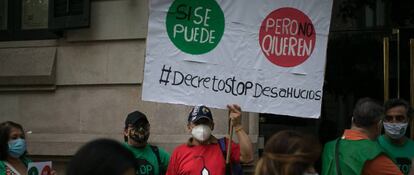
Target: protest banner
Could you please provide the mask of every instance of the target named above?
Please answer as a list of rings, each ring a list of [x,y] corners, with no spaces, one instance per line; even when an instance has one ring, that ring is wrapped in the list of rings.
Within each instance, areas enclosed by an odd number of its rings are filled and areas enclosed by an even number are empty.
[[[217,108],[225,108],[226,104],[235,103],[239,104],[244,111],[279,114],[317,119],[320,115],[326,58],[326,50],[330,23],[332,4],[332,0],[292,0],[288,1],[276,0],[176,0],[150,0],[147,44],[142,99],[148,101],[192,105],[201,104]]]
[[[27,174],[30,175],[51,175],[52,167],[52,163],[51,161],[48,161],[44,162],[29,162],[28,165],[28,170]]]

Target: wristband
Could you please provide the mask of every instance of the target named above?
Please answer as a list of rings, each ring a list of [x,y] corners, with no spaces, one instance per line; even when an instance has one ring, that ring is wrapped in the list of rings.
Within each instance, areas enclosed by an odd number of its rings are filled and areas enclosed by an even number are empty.
[[[238,126],[240,127],[235,128],[235,132],[239,132],[239,131],[243,130],[243,126]]]

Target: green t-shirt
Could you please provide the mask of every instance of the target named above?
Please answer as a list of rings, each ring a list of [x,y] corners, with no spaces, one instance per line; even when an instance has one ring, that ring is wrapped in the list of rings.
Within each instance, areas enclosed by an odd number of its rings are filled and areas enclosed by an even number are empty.
[[[124,145],[131,151],[132,151],[136,159],[138,160],[136,170],[136,174],[139,175],[159,175],[159,167],[157,158],[150,145],[148,144],[143,148],[136,148],[125,143]],[[158,147],[160,158],[161,163],[164,170],[165,171],[166,171],[168,166],[170,155],[163,149],[159,147]]]
[[[374,159],[378,156],[383,153],[383,151],[378,143],[367,139],[357,140],[351,140],[341,139],[340,141],[338,154],[339,158],[339,164],[343,175],[360,175],[363,171],[366,162]],[[333,175],[337,174],[336,163],[335,159],[336,149],[336,144],[337,140],[333,140],[325,144],[322,156],[322,175]]]
[[[4,162],[5,161],[0,160],[0,175],[6,175],[6,166]],[[24,156],[20,157],[20,159],[24,164],[27,168],[28,164],[28,163],[32,162],[31,160]]]
[[[411,161],[414,157],[414,141],[410,139],[406,139],[408,140],[402,145],[396,145],[392,144],[390,139],[385,137],[386,136],[382,135],[378,138],[378,141],[380,145],[384,150],[392,159],[398,166],[402,172],[406,175],[409,173],[411,165]]]

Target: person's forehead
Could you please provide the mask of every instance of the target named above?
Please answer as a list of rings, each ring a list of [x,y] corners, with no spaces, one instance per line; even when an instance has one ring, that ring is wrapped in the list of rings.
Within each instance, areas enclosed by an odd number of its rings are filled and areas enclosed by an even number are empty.
[[[10,131],[10,135],[22,135],[23,133],[23,131],[18,128],[12,127]]]
[[[408,110],[403,106],[396,106],[394,107],[393,107],[387,110],[386,113],[388,115],[403,115],[405,116],[407,112],[406,110]]]

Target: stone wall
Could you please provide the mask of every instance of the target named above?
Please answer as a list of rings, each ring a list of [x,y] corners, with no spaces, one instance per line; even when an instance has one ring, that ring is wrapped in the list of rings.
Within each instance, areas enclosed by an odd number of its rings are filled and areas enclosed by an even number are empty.
[[[149,142],[164,147],[167,151],[171,152],[175,146],[186,141],[189,135],[186,129],[186,120],[190,106],[145,102],[141,100],[141,91],[145,54],[145,39],[147,30],[148,2],[144,0],[91,0],[91,28],[70,30],[64,33],[64,37],[56,40],[18,41],[0,42],[0,55],[8,55],[0,57],[0,66],[28,70],[34,65],[52,64],[54,69],[50,69],[50,79],[55,81],[49,88],[42,88],[32,85],[24,85],[25,89],[4,86],[0,88],[0,121],[11,120],[22,124],[27,131],[32,131],[27,135],[28,145],[28,150],[34,160],[52,160],[60,175],[64,174],[64,168],[70,158],[80,146],[89,141],[98,138],[111,138],[121,141],[125,118],[128,113],[134,110],[139,110],[146,113],[151,123],[151,136]],[[258,115],[251,113],[245,113],[243,120],[244,127],[256,144],[258,132]],[[213,114],[215,118],[215,130],[213,134],[220,136],[225,135],[227,124],[227,111],[214,109]],[[36,82],[36,71],[21,71],[11,78],[26,76]],[[56,59],[41,59],[35,63],[30,63],[35,57],[43,57],[45,50]],[[23,52],[30,56],[20,56],[19,61],[10,61]]]

